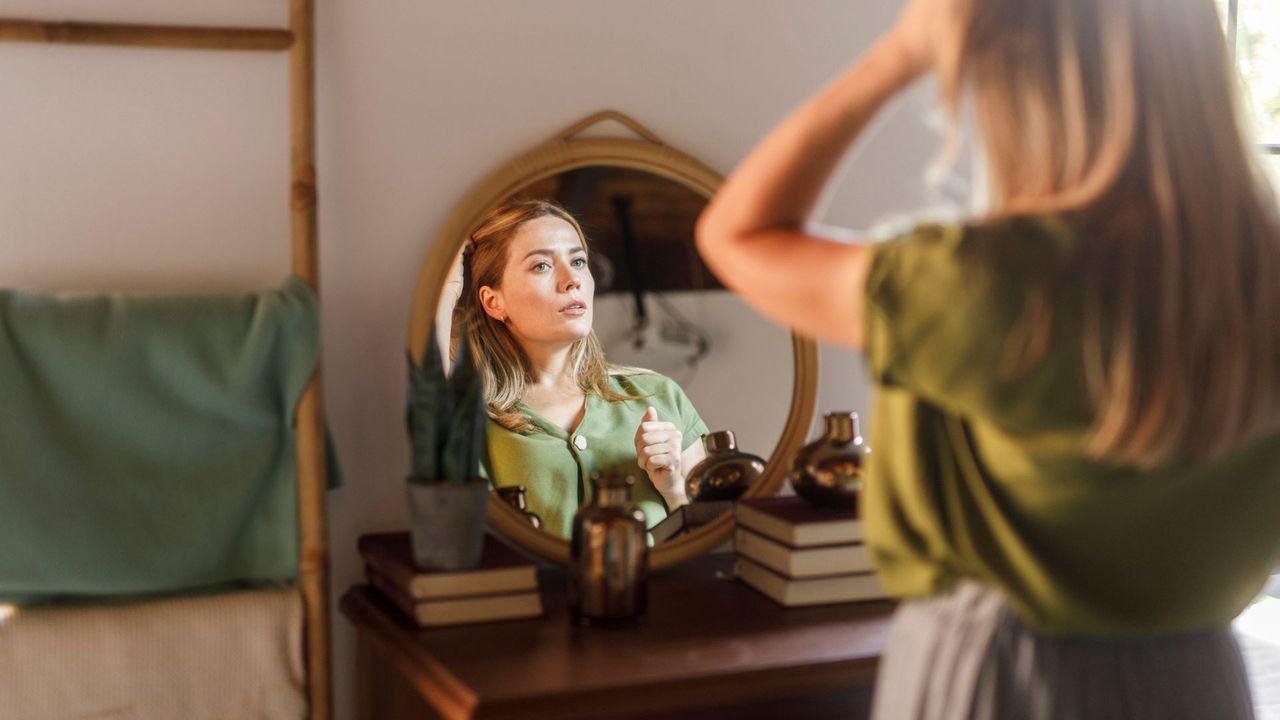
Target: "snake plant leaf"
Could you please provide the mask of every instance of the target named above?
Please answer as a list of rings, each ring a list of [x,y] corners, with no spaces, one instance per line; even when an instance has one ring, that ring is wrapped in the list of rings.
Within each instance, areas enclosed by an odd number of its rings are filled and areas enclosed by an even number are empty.
[[[450,378],[450,402],[452,413],[449,438],[447,442],[443,460],[446,477],[457,482],[465,482],[479,475],[480,455],[484,444],[485,410],[483,392],[483,379],[474,362],[470,343],[466,333],[462,333],[458,343],[457,356]]]
[[[435,331],[433,327],[429,333],[429,343],[421,364],[415,364],[409,355],[409,370],[410,400],[407,415],[411,446],[412,477],[418,482],[437,482],[444,478],[441,456],[451,414],[451,398],[443,368],[439,360],[440,354]]]
[[[416,365],[409,359],[409,396],[407,422],[411,443],[412,481],[424,483],[450,482],[464,484],[478,476],[486,441],[486,409],[482,374],[477,370],[467,332],[460,333],[457,354],[451,373],[446,376],[442,365],[436,330],[433,326],[428,335],[428,346],[421,365]],[[464,295],[471,286],[470,263],[464,258]]]
[[[421,365],[415,365],[410,357],[410,393],[407,420],[412,449],[412,479],[416,482],[431,483],[450,482],[464,484],[479,475],[480,463],[486,441],[486,409],[482,376],[475,364],[467,332],[460,333],[456,361],[447,377],[442,366],[436,330],[433,325],[428,335],[428,346]],[[472,285],[469,258],[463,258],[463,297]]]
[[[482,375],[477,368],[468,332],[460,332],[454,367],[450,377],[451,387],[452,433],[446,453],[448,477],[459,482],[465,482],[479,475],[481,456],[486,443],[486,410]],[[469,255],[464,255],[463,268],[463,298],[468,297],[473,288],[472,269]]]
[[[469,478],[479,476],[481,458],[487,445],[487,406],[485,398],[483,374],[477,370],[475,363],[470,360],[471,351],[468,343],[467,352],[468,379],[466,391],[460,402],[458,407],[466,410],[467,415],[460,417],[459,425],[466,424],[471,434],[465,443],[466,451],[466,466],[470,473]]]

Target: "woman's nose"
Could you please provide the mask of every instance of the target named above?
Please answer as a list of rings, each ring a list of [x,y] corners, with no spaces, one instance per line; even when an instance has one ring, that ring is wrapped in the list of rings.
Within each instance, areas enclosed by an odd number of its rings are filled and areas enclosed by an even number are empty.
[[[562,291],[566,292],[573,289],[577,289],[581,287],[581,280],[573,273],[569,272],[564,275],[561,283]]]

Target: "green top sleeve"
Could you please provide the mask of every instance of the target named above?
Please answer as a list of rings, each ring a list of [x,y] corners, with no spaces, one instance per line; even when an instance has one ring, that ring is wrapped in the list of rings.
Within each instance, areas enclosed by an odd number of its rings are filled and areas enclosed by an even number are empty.
[[[866,357],[877,386],[862,509],[868,546],[886,588],[898,596],[927,596],[966,576],[1000,589],[1023,620],[1040,633],[1064,635],[1110,635],[1178,632],[1225,625],[1259,589],[1280,555],[1280,483],[1280,437],[1272,434],[1214,462],[1176,462],[1147,472],[1098,460],[1083,451],[1093,417],[1083,366],[1082,298],[1075,272],[1079,237],[1056,218],[1025,218],[971,226],[926,226],[875,247],[865,289]],[[1045,353],[1039,363],[1012,371],[1005,358],[1027,329],[1043,334]],[[1023,316],[1037,292],[1052,309],[1034,327]]]
[[[876,246],[866,285],[867,306],[865,321],[866,353],[873,378],[882,386],[901,387],[944,407],[960,411],[981,403],[986,384],[996,377],[1002,339],[1007,333],[1017,304],[999,296],[1000,291],[992,281],[992,269],[977,258],[974,249],[967,245],[963,227],[928,226],[920,227],[913,233]]]
[[[1062,222],[1051,217],[1017,220],[993,227],[925,225],[903,236],[875,245],[865,288],[865,352],[872,378],[881,387],[903,389],[943,410],[960,415],[975,415],[1018,431],[1054,431],[1079,436],[1091,422],[1092,412],[1081,364],[1079,292],[1066,270],[1073,242]],[[1026,369],[1017,362],[1024,339],[1043,332],[1053,345],[1043,361]],[[1026,313],[1038,292],[1049,292],[1054,307],[1044,328],[1033,325]]]

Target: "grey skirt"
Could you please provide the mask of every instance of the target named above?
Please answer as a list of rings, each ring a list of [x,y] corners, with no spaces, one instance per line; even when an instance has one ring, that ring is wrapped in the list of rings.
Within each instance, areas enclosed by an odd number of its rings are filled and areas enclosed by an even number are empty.
[[[1018,619],[997,591],[973,582],[962,582],[949,592],[934,598],[903,603],[895,614],[877,680],[872,716],[874,720],[1232,720],[1253,719],[1248,681],[1240,650],[1229,628],[1179,635],[1137,638],[1049,638],[1034,634]]]

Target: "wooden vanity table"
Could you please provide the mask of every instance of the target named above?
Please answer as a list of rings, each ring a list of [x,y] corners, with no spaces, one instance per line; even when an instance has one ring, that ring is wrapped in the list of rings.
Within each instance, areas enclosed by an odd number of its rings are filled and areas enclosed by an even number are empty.
[[[411,718],[862,718],[868,714],[876,664],[885,640],[893,604],[877,602],[785,609],[732,578],[732,556],[718,553],[651,575],[649,615],[638,625],[619,628],[577,627],[570,624],[565,601],[565,570],[543,570],[540,579],[547,613],[542,618],[423,630],[365,585],[353,586],[341,600],[340,609],[357,628],[357,690],[360,720]]]

